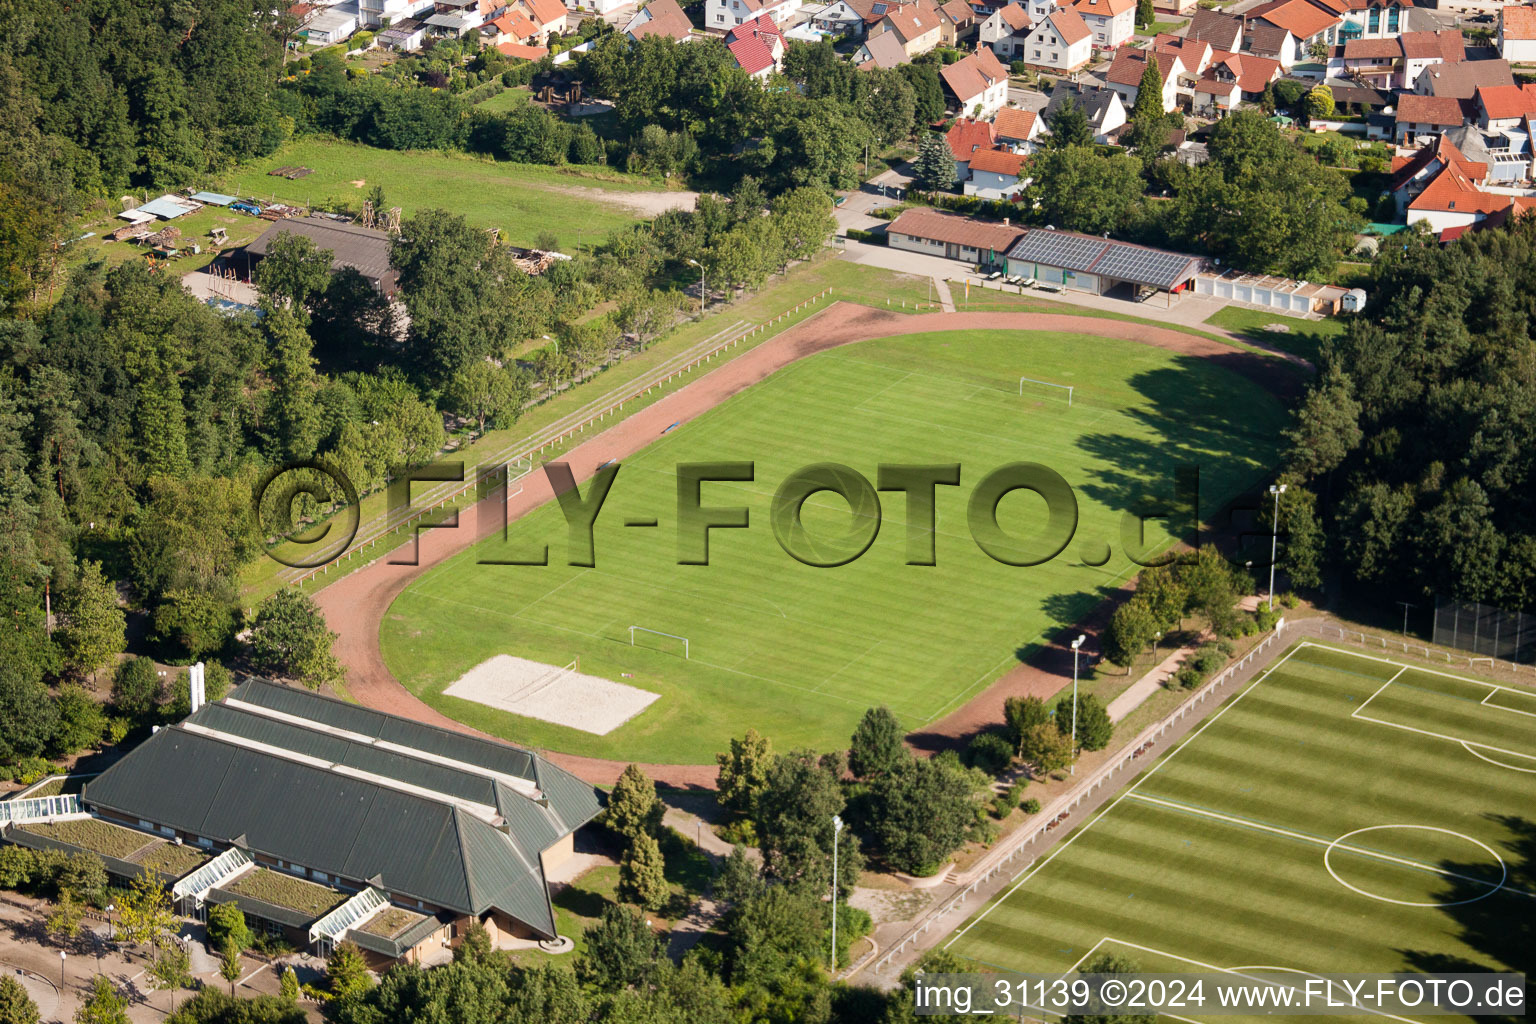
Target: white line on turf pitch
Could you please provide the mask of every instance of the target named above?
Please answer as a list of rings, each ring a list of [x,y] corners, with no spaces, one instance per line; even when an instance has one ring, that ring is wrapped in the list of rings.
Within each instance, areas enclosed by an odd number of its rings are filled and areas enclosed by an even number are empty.
[[[1488,879],[1461,874],[1427,863],[1388,854],[1368,848],[1342,844],[1337,840],[1330,840],[1244,817],[1232,815],[1138,793],[1132,795],[1136,800],[1186,813],[1278,835],[1315,845],[1338,850],[1430,872],[1444,877],[1483,884],[1491,884]],[[1503,887],[1514,893],[1536,899],[1536,894],[1510,887]],[[1462,837],[1480,845],[1484,845],[1469,837]],[[1371,826],[1371,828],[1382,828],[1388,826]]]
[[[1319,649],[1394,666],[1401,666],[1405,669],[1443,677],[1487,687],[1497,690],[1504,690],[1531,695],[1532,690],[1505,686],[1480,679],[1463,676],[1423,666],[1415,665],[1403,666],[1403,663],[1353,650],[1335,647],[1331,645],[1307,641],[1303,645]]]
[[[1499,690],[1504,688],[1492,688],[1490,691],[1480,703],[1487,707],[1497,710],[1529,717],[1536,718],[1536,713],[1508,707],[1498,704],[1490,704],[1489,701],[1498,694]]]
[[[1370,722],[1422,735],[1440,739],[1452,743],[1466,744],[1470,742],[1457,737],[1429,730],[1362,715],[1357,713],[1350,716],[1361,721]],[[1533,758],[1531,754],[1506,749],[1483,743],[1474,743],[1474,745],[1493,752],[1524,758]]]
[[[1306,644],[1294,647],[1260,674],[1244,689],[1228,701],[1209,718],[1189,734],[1172,750],[1154,764],[1124,791],[1084,825],[1076,830],[1038,862],[1023,873],[1015,884],[997,897],[972,920],[954,934],[943,948],[947,948],[963,936],[998,906],[1004,903],[1021,887],[1077,839],[1086,833],[1144,782],[1169,762],[1231,708],[1243,699]]]
[[[1536,768],[1530,768],[1507,764],[1481,754],[1468,741],[1462,740],[1461,745],[1472,755],[1491,764],[1511,770],[1528,773],[1536,774]],[[1536,764],[1536,759],[1528,755],[1516,755],[1533,760]]]
[[[1408,669],[1404,667],[1393,676],[1381,685],[1370,697],[1351,713],[1352,718],[1357,716],[1359,712],[1372,702],[1376,697],[1388,687]]]

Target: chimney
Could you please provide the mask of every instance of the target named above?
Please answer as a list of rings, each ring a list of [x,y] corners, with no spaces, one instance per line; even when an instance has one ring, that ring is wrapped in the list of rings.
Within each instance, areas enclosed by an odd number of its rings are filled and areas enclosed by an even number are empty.
[[[1010,226],[1010,217],[1003,217],[1003,226],[1007,227]]]
[[[189,685],[190,711],[195,714],[206,700],[206,693],[204,685],[204,677],[205,665],[200,660],[189,668]]]

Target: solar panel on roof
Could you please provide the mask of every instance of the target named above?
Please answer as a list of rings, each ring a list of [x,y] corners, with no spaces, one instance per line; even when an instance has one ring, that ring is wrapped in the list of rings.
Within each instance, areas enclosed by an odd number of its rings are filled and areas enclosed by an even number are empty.
[[[1106,276],[1135,283],[1166,287],[1176,283],[1190,260],[1184,255],[1120,244],[1110,245],[1108,251],[1095,267],[1096,272]]]

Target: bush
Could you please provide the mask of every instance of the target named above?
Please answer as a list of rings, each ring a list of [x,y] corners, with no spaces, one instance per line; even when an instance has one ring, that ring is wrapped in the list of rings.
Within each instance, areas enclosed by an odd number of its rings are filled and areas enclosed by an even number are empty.
[[[1038,814],[1041,809],[1040,801],[1036,798],[1032,797],[1023,801],[1020,806],[1023,811],[1028,815]]]
[[[1286,592],[1279,596],[1279,603],[1287,609],[1293,609],[1297,607],[1299,603],[1299,598],[1294,592]]]
[[[349,43],[352,49],[368,49],[373,43],[376,35],[371,31],[365,31],[356,32],[350,39]]]
[[[1203,676],[1208,676],[1218,670],[1225,664],[1226,658],[1215,644],[1209,644],[1199,648],[1187,662]]]
[[[998,775],[1007,769],[1012,762],[1014,750],[1011,744],[1001,735],[995,732],[987,732],[973,738],[967,747],[965,753],[966,766],[978,769],[994,776]]]
[[[159,696],[160,681],[152,659],[135,657],[120,663],[111,692],[112,705],[122,714],[132,717],[145,715],[154,708]]]
[[[846,903],[839,903],[836,909],[837,921],[837,942],[836,955],[838,965],[845,967],[850,965],[849,951],[853,944],[870,933],[872,929],[872,918],[866,911],[850,906]]]
[[[866,231],[850,228],[845,233],[847,238],[878,245],[888,245],[888,236],[883,232]]]
[[[1199,685],[1203,677],[1193,666],[1185,666],[1175,674],[1174,681],[1185,689],[1192,689]]]
[[[1021,61],[1013,61],[1010,65],[1010,75],[1015,76],[1022,76],[1026,73],[1027,69],[1025,62]]]
[[[1261,604],[1254,612],[1253,621],[1256,631],[1268,631],[1274,628],[1275,624],[1282,616],[1282,612],[1278,610],[1270,610],[1265,604]]]
[[[24,786],[29,786],[54,773],[54,767],[51,763],[39,756],[28,756],[20,759],[14,763],[0,768],[0,777],[16,782]]]
[[[758,845],[758,838],[753,822],[745,817],[727,824],[719,829],[717,833],[721,839],[734,845],[738,844],[749,847],[754,847]]]

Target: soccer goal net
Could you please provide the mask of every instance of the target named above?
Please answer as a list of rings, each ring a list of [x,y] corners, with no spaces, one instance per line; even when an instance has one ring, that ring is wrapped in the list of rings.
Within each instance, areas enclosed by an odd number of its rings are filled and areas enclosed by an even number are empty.
[[[1072,404],[1074,387],[1022,376],[1019,380],[1019,394],[1022,398],[1027,395],[1033,395],[1038,398],[1053,397],[1060,397],[1064,392],[1069,408]]]
[[[630,646],[643,646],[668,653],[677,654],[680,644],[681,656],[686,660],[690,658],[690,643],[689,638],[631,624],[629,628]]]

